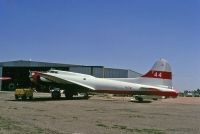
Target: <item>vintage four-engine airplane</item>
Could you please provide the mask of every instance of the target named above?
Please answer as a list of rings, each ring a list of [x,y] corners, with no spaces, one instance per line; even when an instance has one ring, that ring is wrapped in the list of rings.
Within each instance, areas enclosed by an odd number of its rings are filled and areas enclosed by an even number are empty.
[[[170,64],[164,59],[159,59],[153,66],[151,70],[144,75],[140,77],[134,78],[99,78],[89,75],[84,74],[58,70],[51,70],[47,72],[41,72],[33,71],[31,77],[31,81],[35,83],[39,82],[37,81],[43,82],[53,87],[51,91],[52,97],[53,98],[55,99],[60,98],[61,94],[60,89],[64,90],[65,97],[70,99],[75,95],[79,93],[98,92],[103,93],[120,94],[143,95],[165,96],[166,97],[177,97],[178,94],[176,90],[173,89],[172,82],[172,74]],[[137,97],[137,100],[141,101],[144,99],[141,97]]]

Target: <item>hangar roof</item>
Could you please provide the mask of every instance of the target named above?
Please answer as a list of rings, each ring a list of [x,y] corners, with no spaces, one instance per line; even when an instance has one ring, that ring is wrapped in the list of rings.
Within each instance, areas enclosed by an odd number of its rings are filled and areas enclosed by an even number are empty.
[[[19,60],[15,61],[1,62],[0,63],[0,67],[62,67],[77,66],[82,66],[80,65],[64,64],[58,63],[52,63],[44,62],[32,61]]]
[[[70,64],[54,63],[45,62],[31,61],[22,60],[18,60],[16,61],[0,62],[0,67],[71,67],[77,71],[77,68],[75,67],[78,67],[78,71],[83,70],[82,66],[83,67],[87,67],[85,68],[89,67],[100,68],[104,69],[105,73],[106,71],[109,78],[110,76],[110,74],[120,74],[118,73],[126,74],[126,72],[128,73],[128,77],[138,76],[142,75],[140,73],[127,69],[121,69],[111,68],[107,68],[103,66],[94,66],[78,65]],[[79,68],[81,67],[82,69]],[[89,72],[91,72],[90,70]]]
[[[56,66],[63,66],[61,67],[70,66],[66,64],[51,63],[43,62],[29,61],[22,60],[18,60],[16,61],[1,62],[0,61],[0,66],[5,67],[41,67]]]

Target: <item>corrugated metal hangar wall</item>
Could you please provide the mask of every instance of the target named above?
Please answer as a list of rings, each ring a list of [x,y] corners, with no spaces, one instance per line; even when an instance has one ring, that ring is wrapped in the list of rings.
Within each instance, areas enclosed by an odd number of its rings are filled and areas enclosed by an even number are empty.
[[[20,84],[18,85],[22,85],[22,87],[29,87],[31,83],[29,77],[29,71],[47,71],[51,69],[57,69],[62,70],[69,71],[86,74],[92,75],[96,77],[103,78],[133,78],[142,75],[134,71],[124,69],[120,69],[106,68],[103,66],[92,66],[76,65],[68,64],[52,63],[42,62],[30,61],[26,61],[18,60],[20,61],[0,62],[0,77],[10,77],[13,79],[9,81],[1,81],[0,79],[0,90],[14,90],[13,87],[13,85]]]

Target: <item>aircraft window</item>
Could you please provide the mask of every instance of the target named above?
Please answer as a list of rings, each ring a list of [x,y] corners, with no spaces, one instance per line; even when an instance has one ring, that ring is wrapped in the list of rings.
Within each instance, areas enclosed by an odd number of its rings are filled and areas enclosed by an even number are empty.
[[[50,73],[56,73],[57,74],[59,72],[55,71],[50,71]]]

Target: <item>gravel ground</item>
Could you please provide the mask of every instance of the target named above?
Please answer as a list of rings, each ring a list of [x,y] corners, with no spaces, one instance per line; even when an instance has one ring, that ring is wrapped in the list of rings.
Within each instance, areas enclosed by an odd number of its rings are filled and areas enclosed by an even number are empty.
[[[160,100],[151,102],[147,101],[144,103],[131,102],[129,97],[93,96],[88,100],[75,99],[77,100],[67,100],[63,99],[59,100],[51,100],[49,94],[36,93],[34,101],[14,101],[14,92],[0,92],[0,134],[37,134],[41,133],[54,134],[125,134],[196,134],[200,134],[200,98],[187,98],[183,97],[181,98]]]

